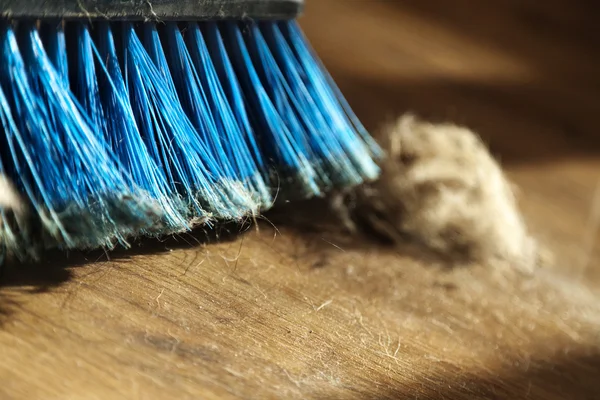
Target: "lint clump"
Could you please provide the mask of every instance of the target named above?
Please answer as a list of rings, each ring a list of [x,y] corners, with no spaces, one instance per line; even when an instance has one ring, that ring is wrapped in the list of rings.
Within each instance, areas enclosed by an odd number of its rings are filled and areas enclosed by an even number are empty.
[[[413,115],[404,115],[385,129],[382,144],[388,155],[382,162],[382,173],[380,179],[359,188],[343,198],[347,223],[355,229],[357,220],[391,240],[398,243],[413,239],[442,254],[469,261],[480,262],[494,259],[517,263],[529,270],[537,261],[537,245],[529,234],[525,223],[518,209],[512,186],[499,165],[477,134],[467,128],[450,123],[436,124],[420,120]],[[341,197],[336,197],[337,207],[340,211]]]

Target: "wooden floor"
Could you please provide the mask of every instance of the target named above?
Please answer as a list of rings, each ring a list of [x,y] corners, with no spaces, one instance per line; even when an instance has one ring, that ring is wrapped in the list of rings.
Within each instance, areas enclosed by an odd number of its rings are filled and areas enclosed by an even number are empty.
[[[242,234],[222,235],[220,241],[200,244],[202,234],[162,242],[149,242],[131,252],[114,254],[109,262],[103,254],[74,254],[37,266],[5,271],[0,288],[0,399],[415,399],[600,399],[600,239],[595,234],[600,214],[600,66],[598,8],[593,1],[535,0],[310,0],[301,25],[360,117],[373,132],[389,119],[409,110],[432,120],[452,120],[479,131],[520,188],[522,207],[535,233],[556,255],[555,265],[529,278],[483,266],[453,269],[442,267],[426,252],[389,248],[368,239],[353,239],[335,231],[322,207],[299,205],[292,218],[271,217],[277,228],[266,222]]]

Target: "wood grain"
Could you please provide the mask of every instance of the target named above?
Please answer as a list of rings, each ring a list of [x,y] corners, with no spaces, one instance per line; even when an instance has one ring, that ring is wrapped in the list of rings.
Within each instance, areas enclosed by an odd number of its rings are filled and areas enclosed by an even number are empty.
[[[543,3],[531,0],[481,1],[406,0],[400,1],[310,0],[301,25],[360,117],[374,133],[388,119],[409,110],[429,119],[459,122],[479,131],[519,187],[524,212],[536,235],[556,253],[556,264],[529,277],[485,266],[449,269],[425,251],[409,247],[394,250],[369,238],[353,238],[339,232],[323,204],[313,201],[273,213],[255,227],[239,233],[234,226],[217,240],[198,233],[161,242],[147,241],[131,251],[111,254],[109,261],[104,253],[56,255],[40,266],[22,266],[4,271],[0,291],[0,399],[305,399],[592,399],[600,397],[600,245],[591,216],[594,194],[600,182],[600,154],[597,121],[600,110],[600,61],[596,4],[591,1],[550,0]]]

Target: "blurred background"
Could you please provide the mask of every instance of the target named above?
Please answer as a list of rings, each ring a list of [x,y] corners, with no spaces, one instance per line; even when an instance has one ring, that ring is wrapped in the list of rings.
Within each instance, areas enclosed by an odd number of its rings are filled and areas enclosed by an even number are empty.
[[[533,230],[555,253],[559,271],[600,289],[598,230],[600,215],[600,136],[598,119],[600,115],[600,29],[598,25],[600,6],[598,2],[587,0],[501,0],[368,0],[308,0],[305,16],[299,20],[307,35],[361,119],[375,135],[383,124],[408,111],[434,121],[449,121],[467,126],[481,135],[518,187],[521,206]]]

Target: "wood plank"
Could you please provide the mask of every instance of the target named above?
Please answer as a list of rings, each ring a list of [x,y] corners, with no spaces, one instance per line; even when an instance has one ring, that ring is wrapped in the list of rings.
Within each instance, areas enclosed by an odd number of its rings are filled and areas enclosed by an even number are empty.
[[[590,216],[600,173],[598,127],[600,88],[596,3],[589,1],[505,1],[381,0],[359,1],[309,1],[301,25],[362,120],[375,132],[389,119],[409,110],[432,120],[449,120],[467,125],[481,134],[520,188],[522,208],[535,233],[556,255],[556,264],[529,277],[484,265],[450,269],[426,252],[408,245],[395,250],[370,238],[353,238],[342,233],[322,202],[301,203],[267,215],[255,230],[222,232],[218,241],[201,232],[160,242],[147,241],[131,251],[111,254],[109,261],[102,252],[53,256],[46,264],[4,271],[0,291],[0,399],[149,399],[162,398],[245,399],[249,398],[390,399],[408,398],[431,399],[594,399],[600,392],[600,246]]]

